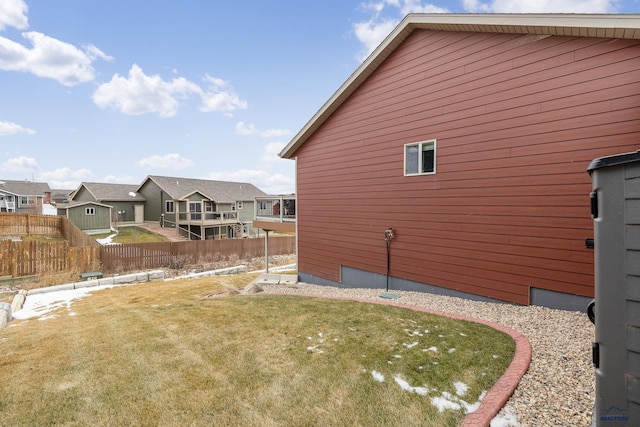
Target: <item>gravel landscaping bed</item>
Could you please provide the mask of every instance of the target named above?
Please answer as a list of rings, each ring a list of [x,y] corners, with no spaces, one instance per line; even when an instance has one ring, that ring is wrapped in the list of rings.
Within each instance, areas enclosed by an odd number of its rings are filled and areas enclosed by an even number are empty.
[[[507,304],[479,302],[463,299],[416,292],[393,291],[399,298],[398,303],[424,307],[435,310],[491,321],[521,332],[529,339],[532,349],[532,360],[528,370],[500,415],[501,419],[517,418],[518,424],[500,424],[531,427],[552,426],[590,426],[595,396],[595,375],[591,359],[591,344],[594,338],[594,327],[585,313],[550,309],[537,306],[522,306]],[[368,299],[377,299],[383,291],[374,289],[343,289],[335,287],[299,283],[294,286],[270,285],[264,286],[265,293]]]

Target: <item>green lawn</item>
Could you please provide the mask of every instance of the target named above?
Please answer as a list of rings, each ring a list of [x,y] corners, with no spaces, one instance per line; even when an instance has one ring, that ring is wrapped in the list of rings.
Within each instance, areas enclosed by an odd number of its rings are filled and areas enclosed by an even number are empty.
[[[125,227],[119,227],[118,232],[111,241],[114,243],[128,244],[133,243],[148,243],[169,241],[169,239],[161,235],[144,228],[135,226],[127,226]],[[98,239],[103,239],[115,233],[108,233],[104,234],[92,235],[93,238]]]
[[[84,426],[140,425],[253,426],[411,426],[415,425],[456,426],[465,416],[464,405],[477,402],[482,392],[488,390],[510,363],[515,349],[511,337],[486,326],[390,306],[308,298],[265,295],[218,295],[225,290],[247,284],[255,275],[214,277],[120,287],[99,291],[56,312],[54,318],[16,320],[0,332],[0,424],[16,426],[47,425]],[[463,407],[439,411],[436,403],[444,401]]]

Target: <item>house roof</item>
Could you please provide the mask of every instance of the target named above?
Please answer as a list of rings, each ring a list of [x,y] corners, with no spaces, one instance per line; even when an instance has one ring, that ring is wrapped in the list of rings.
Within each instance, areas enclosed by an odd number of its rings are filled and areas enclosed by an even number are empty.
[[[92,182],[82,182],[78,189],[74,191],[70,198],[73,199],[78,192],[84,187],[92,196],[97,201],[135,201],[142,202],[146,201],[145,197],[137,192],[138,185],[132,184],[97,183]]]
[[[65,202],[69,201],[69,199],[70,195],[76,190],[62,189],[51,189],[51,197],[52,201],[60,200],[64,200]]]
[[[56,206],[57,209],[64,210],[71,209],[83,206],[97,206],[111,209],[114,207],[99,202],[93,201],[86,201],[82,202],[76,202],[64,203],[66,204]]]
[[[154,182],[174,200],[180,200],[185,199],[190,195],[197,192],[210,199],[218,203],[251,200],[258,196],[265,196],[266,194],[252,184],[241,182],[219,181],[175,177],[159,176],[148,176],[141,185],[137,187],[137,192],[149,179]]]
[[[59,196],[63,196],[67,197],[75,191],[76,190],[64,189],[51,189],[51,194],[54,195]]]
[[[49,186],[47,183],[27,181],[7,180],[2,180],[0,183],[0,192],[10,193],[15,195],[26,196],[39,196],[43,197],[45,193],[50,192]]]
[[[292,158],[296,152],[305,142],[414,30],[423,30],[503,33],[546,36],[544,35],[632,39],[640,39],[640,14],[617,15],[613,14],[409,14],[401,22],[325,103],[278,155],[284,158]]]

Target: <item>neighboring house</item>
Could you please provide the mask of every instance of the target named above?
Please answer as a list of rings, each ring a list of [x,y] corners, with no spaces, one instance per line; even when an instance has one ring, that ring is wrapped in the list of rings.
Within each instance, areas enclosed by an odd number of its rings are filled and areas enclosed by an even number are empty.
[[[50,203],[51,191],[47,183],[24,181],[4,180],[0,182],[0,212],[9,212],[43,214],[43,205]]]
[[[246,237],[256,233],[252,225],[254,213],[254,198],[267,195],[253,185],[248,183],[183,178],[160,176],[148,176],[135,190],[146,199],[144,217],[145,221],[159,221],[166,227],[177,227],[177,232],[192,239],[212,239]]]
[[[113,228],[113,207],[109,205],[93,201],[79,201],[77,202],[71,202],[57,205],[57,214],[66,217],[75,225],[84,231],[88,234],[100,234],[108,232]]]
[[[272,231],[288,233],[295,233],[296,229],[296,198],[294,194],[288,195],[275,195],[256,197],[255,201],[253,226],[268,231]]]
[[[385,287],[416,290],[582,310],[594,295],[593,249],[585,247],[585,239],[594,236],[589,204],[590,178],[586,170],[593,158],[640,149],[640,18],[636,15],[521,14],[507,15],[412,14],[407,16],[322,107],[280,153],[281,157],[296,159],[298,268],[301,281],[344,286]],[[387,230],[392,229],[393,237],[387,241]]]
[[[89,201],[111,206],[111,218],[112,226],[116,226],[121,223],[125,222],[132,223],[140,223],[144,222],[145,197],[136,192],[138,185],[128,184],[100,183],[84,182],[68,197],[71,203],[85,202]]]
[[[51,203],[55,204],[68,203],[69,201],[69,197],[73,192],[73,190],[63,189],[51,189]]]

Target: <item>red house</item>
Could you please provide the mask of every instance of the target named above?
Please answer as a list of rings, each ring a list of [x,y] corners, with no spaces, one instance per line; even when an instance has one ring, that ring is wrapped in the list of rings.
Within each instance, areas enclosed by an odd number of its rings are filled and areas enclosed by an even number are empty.
[[[348,287],[361,286],[425,291],[570,309],[583,310],[594,293],[593,250],[584,244],[594,234],[589,206],[590,178],[586,170],[592,159],[640,149],[640,15],[500,15],[414,14],[408,15],[320,109],[281,152],[281,157],[297,160],[298,270],[302,281]],[[393,229],[388,251],[384,232]]]

